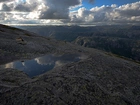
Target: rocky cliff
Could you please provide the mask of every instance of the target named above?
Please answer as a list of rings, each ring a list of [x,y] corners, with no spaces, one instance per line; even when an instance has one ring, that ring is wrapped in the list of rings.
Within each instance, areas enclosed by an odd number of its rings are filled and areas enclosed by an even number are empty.
[[[102,50],[113,53],[113,54],[117,54],[118,56],[122,56],[132,59],[136,61],[140,61],[140,41],[139,39],[125,38],[105,36],[94,36],[90,37],[78,37],[74,42],[75,44],[80,45],[85,47],[94,48]]]

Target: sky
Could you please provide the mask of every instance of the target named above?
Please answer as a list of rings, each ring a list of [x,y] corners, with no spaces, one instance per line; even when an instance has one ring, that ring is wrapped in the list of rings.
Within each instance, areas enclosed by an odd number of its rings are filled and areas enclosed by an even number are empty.
[[[117,24],[124,25],[128,24],[135,25],[140,25],[140,1],[138,0],[0,0],[0,22],[1,24],[14,25],[112,25]]]

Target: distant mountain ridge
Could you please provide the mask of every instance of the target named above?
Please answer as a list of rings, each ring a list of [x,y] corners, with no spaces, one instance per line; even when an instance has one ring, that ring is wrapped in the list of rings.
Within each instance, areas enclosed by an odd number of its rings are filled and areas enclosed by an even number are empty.
[[[116,54],[120,56],[122,56],[138,61],[140,61],[140,40],[133,39],[129,38],[122,38],[116,37],[100,36],[95,36],[91,37],[78,37],[74,42],[75,44],[80,45],[85,47],[94,48],[106,51],[111,53]]]
[[[136,39],[140,39],[140,26],[133,26],[129,25],[127,26],[119,25],[116,25],[112,26],[98,26],[88,27],[72,26],[20,26],[19,28],[25,29],[26,30],[31,31],[43,36],[47,36],[52,37],[56,39],[69,41],[73,41],[75,39],[79,36],[87,36],[85,37],[90,36],[90,37],[93,36],[107,36],[114,37],[127,38]]]
[[[21,27],[21,28],[32,31],[41,35],[57,39],[58,40],[62,40],[72,42],[78,45],[80,45],[86,47],[95,48],[109,52],[122,56],[133,59],[134,60],[140,61],[140,26],[133,26],[129,25],[125,26],[121,25],[114,25],[112,26],[97,26],[89,27],[71,26],[30,26],[32,27],[27,26]]]

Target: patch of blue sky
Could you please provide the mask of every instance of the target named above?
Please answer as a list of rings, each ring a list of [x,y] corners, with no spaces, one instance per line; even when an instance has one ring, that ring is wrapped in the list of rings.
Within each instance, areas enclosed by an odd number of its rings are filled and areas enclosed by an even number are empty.
[[[86,9],[90,9],[97,6],[99,7],[104,5],[108,5],[111,6],[112,4],[116,4],[118,6],[124,5],[125,4],[132,3],[140,1],[140,0],[96,0],[92,3],[87,2],[87,0],[83,0],[83,4],[82,2],[84,8],[85,7]]]

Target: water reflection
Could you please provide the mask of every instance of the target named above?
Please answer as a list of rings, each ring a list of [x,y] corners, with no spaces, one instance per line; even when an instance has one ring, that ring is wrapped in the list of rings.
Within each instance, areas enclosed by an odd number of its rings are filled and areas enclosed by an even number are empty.
[[[84,55],[74,54],[70,54],[58,55],[60,56],[56,55],[48,54],[50,55],[48,55],[41,57],[36,58],[32,60],[20,61],[13,62],[6,64],[1,67],[6,68],[13,68],[24,71],[27,74],[31,77],[41,74],[42,74],[56,67],[61,66],[67,63],[74,62],[76,62],[82,59],[84,59],[87,57]]]

